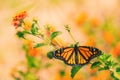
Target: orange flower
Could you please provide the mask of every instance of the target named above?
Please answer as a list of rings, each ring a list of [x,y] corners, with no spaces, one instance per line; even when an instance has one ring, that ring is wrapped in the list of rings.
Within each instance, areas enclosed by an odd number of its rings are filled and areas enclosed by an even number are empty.
[[[106,70],[107,71],[101,71],[98,75],[90,76],[89,80],[110,80],[110,72]]]
[[[33,43],[30,41],[26,41],[25,43],[28,47],[28,51],[30,52],[27,53],[31,56],[33,56],[33,57],[38,55],[40,51],[40,48],[35,48],[33,47]]]
[[[46,29],[46,34],[48,38],[51,34],[51,33],[55,31],[55,27],[52,26],[48,24],[47,23],[45,27]]]
[[[22,21],[25,17],[26,19],[27,13],[28,12],[24,11],[23,12],[16,14],[13,18],[13,26],[14,24],[15,28],[19,28],[17,27],[21,26]]]
[[[28,21],[25,20],[24,23],[24,29],[26,30],[30,30],[32,23]]]
[[[88,37],[88,42],[87,40],[86,45],[91,46],[95,46],[95,38],[93,37]]]
[[[85,12],[81,12],[83,13],[79,14],[75,21],[76,21],[76,24],[79,25],[83,25],[87,19],[87,13]]]
[[[60,74],[56,74],[55,77],[55,79],[53,80],[72,80],[72,77],[71,79],[70,74],[66,72],[65,76],[61,76]]]
[[[107,44],[112,44],[114,40],[114,36],[109,32],[103,32],[103,37]]]
[[[118,42],[116,46],[111,50],[111,53],[116,57],[120,56],[120,42]]]
[[[98,76],[98,79],[96,80],[110,80],[110,71],[106,70],[102,71],[101,71]]]
[[[99,19],[95,17],[96,18],[92,18],[90,21],[90,23],[92,27],[96,27],[99,26],[100,22],[100,20]]]

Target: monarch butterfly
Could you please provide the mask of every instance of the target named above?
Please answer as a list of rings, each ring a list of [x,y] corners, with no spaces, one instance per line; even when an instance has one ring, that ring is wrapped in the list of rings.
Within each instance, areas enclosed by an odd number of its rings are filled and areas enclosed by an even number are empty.
[[[60,60],[64,61],[65,64],[72,66],[78,65],[82,66],[89,63],[91,59],[92,59],[100,55],[101,55],[102,52],[100,52],[102,51],[94,47],[86,46],[79,46],[75,45],[74,47],[69,47],[61,48],[57,50],[54,52],[54,56],[56,59],[60,59]]]

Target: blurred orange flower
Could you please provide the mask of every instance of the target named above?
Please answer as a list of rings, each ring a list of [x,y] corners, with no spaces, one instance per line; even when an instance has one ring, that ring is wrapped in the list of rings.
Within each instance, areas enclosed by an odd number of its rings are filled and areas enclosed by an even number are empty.
[[[91,46],[95,46],[95,37],[91,37],[93,36],[89,37],[88,38],[88,39],[85,45]]]
[[[100,22],[101,21],[97,18],[95,17],[90,19],[90,23],[92,27],[96,27],[99,26]]]
[[[120,56],[120,40],[115,47],[111,50],[111,53],[116,57]]]
[[[51,33],[55,31],[55,27],[49,25],[49,24],[45,25],[47,26],[46,29],[46,35],[49,37]]]
[[[114,36],[109,32],[103,32],[103,37],[107,44],[112,44],[114,40]]]
[[[32,23],[26,20],[24,20],[24,29],[29,31],[31,28]]]
[[[72,77],[71,79],[69,72],[68,74],[66,71],[65,76],[61,76],[60,74],[56,74],[55,80],[72,80]]]
[[[13,26],[14,24],[15,28],[18,28],[21,24],[23,19],[26,18],[27,14],[27,12],[25,11],[22,12],[17,14],[13,17]]]
[[[28,47],[28,52],[29,50],[28,54],[31,56],[33,56],[33,57],[38,55],[40,51],[40,48],[34,48],[33,46],[33,42],[29,41],[27,41],[25,42]]]
[[[103,71],[102,71],[97,75],[92,76],[88,79],[91,80],[111,80],[110,77],[110,72],[106,70]]]
[[[81,12],[83,13],[80,13],[77,17],[75,21],[77,25],[83,25],[87,19],[87,13],[85,12]]]

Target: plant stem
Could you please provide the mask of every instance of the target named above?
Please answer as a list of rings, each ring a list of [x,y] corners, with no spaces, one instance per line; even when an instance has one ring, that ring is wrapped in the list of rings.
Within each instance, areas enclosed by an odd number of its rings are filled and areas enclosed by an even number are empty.
[[[70,33],[72,32],[68,32],[74,42],[76,43],[76,41],[72,34]]]

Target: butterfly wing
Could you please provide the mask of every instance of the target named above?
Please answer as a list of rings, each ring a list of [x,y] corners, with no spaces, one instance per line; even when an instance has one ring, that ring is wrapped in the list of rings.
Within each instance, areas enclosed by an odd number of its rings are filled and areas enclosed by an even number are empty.
[[[55,51],[54,56],[54,57],[63,61],[67,64],[70,65],[75,65],[76,64],[75,61],[75,52],[73,47],[65,47],[67,48],[62,48]]]
[[[99,49],[93,47],[87,46],[81,46],[77,47],[68,47],[59,49],[55,51],[54,56],[54,57],[63,61],[67,64],[73,66],[77,65],[81,65],[81,66],[86,64],[90,62],[90,60],[98,56],[102,53]]]
[[[78,49],[78,55],[77,53],[78,57],[78,65],[83,65],[89,63],[91,59],[92,59],[100,55],[101,55],[102,52],[98,49],[94,47],[86,46],[79,46]]]

